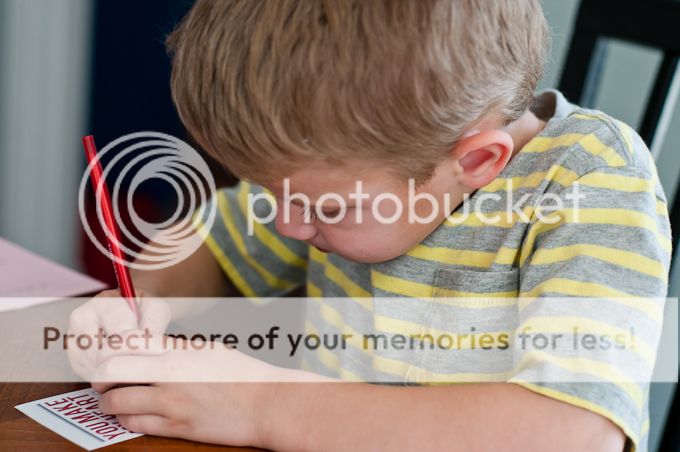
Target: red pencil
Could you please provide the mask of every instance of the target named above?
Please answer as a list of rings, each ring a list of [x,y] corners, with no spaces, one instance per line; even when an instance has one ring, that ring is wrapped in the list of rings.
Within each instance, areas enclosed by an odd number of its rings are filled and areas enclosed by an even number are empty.
[[[107,231],[105,231],[107,237],[109,249],[116,258],[113,262],[114,271],[122,294],[125,298],[128,304],[137,317],[139,317],[136,296],[130,275],[126,266],[122,263],[124,258],[122,251],[118,245],[120,243],[120,235],[114,217],[113,211],[111,205],[111,199],[103,174],[102,166],[97,158],[97,152],[93,136],[89,135],[83,138],[83,144],[88,161],[92,166],[92,170],[90,173],[90,179],[95,192],[95,197],[101,208]]]

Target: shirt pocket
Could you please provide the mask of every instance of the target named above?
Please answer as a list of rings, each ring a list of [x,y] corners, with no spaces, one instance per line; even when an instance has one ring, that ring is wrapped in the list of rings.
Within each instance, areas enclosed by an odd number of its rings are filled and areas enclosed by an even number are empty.
[[[518,319],[517,297],[519,285],[519,270],[491,271],[464,270],[443,266],[435,269],[432,295],[422,316],[423,324],[419,334],[438,343],[436,347],[425,347],[417,352],[418,362],[407,376],[407,380],[422,383],[429,383],[428,378],[437,378],[452,382],[471,381],[504,381],[510,376],[513,365],[513,355],[511,346]],[[440,347],[440,342],[445,345],[451,336],[451,348]]]
[[[519,269],[504,271],[482,271],[445,268],[438,268],[435,273],[433,285],[433,297],[488,298],[517,298],[519,290]]]

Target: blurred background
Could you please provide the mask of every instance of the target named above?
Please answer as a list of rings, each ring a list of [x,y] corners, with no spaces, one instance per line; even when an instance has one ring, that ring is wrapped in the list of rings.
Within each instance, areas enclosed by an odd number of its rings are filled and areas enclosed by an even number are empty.
[[[112,266],[89,242],[81,229],[77,212],[77,190],[85,165],[80,139],[84,134],[94,134],[100,147],[125,134],[138,131],[158,131],[188,140],[171,102],[169,87],[169,60],[164,49],[164,38],[192,5],[190,0],[0,0],[0,235],[41,255],[109,282],[113,282]],[[608,44],[607,59],[595,106],[637,128],[661,58],[660,51],[612,39]],[[557,87],[580,0],[544,0],[545,11],[553,31],[552,55],[540,88]],[[680,173],[680,105],[676,105],[669,122],[666,137],[659,147],[657,159],[661,180],[668,194],[675,193]],[[147,219],[164,218],[174,211],[174,192],[168,184],[150,183],[135,192],[134,203]],[[674,384],[655,384],[652,391],[651,410],[650,451],[656,449],[672,397]],[[671,296],[677,297],[680,289],[680,265],[676,265],[671,280]],[[212,161],[218,185],[228,184],[232,180]]]

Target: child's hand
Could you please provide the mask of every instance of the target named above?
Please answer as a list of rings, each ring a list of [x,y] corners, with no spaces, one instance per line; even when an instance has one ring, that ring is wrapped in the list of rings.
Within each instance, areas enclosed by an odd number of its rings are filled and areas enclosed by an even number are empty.
[[[272,397],[277,384],[239,383],[159,383],[146,386],[126,386],[112,389],[102,394],[99,404],[100,409],[103,413],[116,415],[118,420],[123,426],[132,431],[158,436],[179,438],[222,445],[263,447],[265,442],[262,437],[263,407]]]
[[[163,300],[151,296],[143,290],[137,290],[140,317],[138,321],[135,315],[121,296],[118,290],[108,290],[100,293],[91,300],[75,309],[70,315],[69,340],[67,351],[72,368],[80,376],[86,380],[90,381],[94,371],[99,363],[111,354],[105,338],[115,335],[137,331],[141,334],[147,331],[156,335],[164,333],[171,319],[171,310]],[[78,347],[78,336],[92,338],[92,346],[86,347]],[[137,351],[141,353],[153,353],[151,349]],[[80,343],[85,344],[88,339],[83,339]]]
[[[255,382],[272,382],[285,379],[287,369],[281,369],[219,344],[213,348],[204,342],[179,340],[164,346],[168,353],[142,356],[128,352],[109,357],[96,368],[93,375],[93,388],[102,394],[100,408],[102,412],[116,415],[121,424],[133,431],[162,436],[178,437],[213,443],[235,445],[262,445],[260,434],[264,411],[271,400],[276,384]],[[117,387],[119,384],[132,382],[153,384]],[[252,382],[256,383],[224,383],[229,381]]]

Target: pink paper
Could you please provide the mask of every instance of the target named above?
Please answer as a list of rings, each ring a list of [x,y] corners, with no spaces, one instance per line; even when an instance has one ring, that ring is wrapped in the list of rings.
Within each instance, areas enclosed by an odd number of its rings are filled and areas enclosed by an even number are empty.
[[[42,303],[60,298],[94,293],[105,289],[106,285],[102,282],[45,259],[5,240],[0,237],[0,311],[16,309]],[[31,297],[31,300],[23,300],[11,299],[11,297]]]

